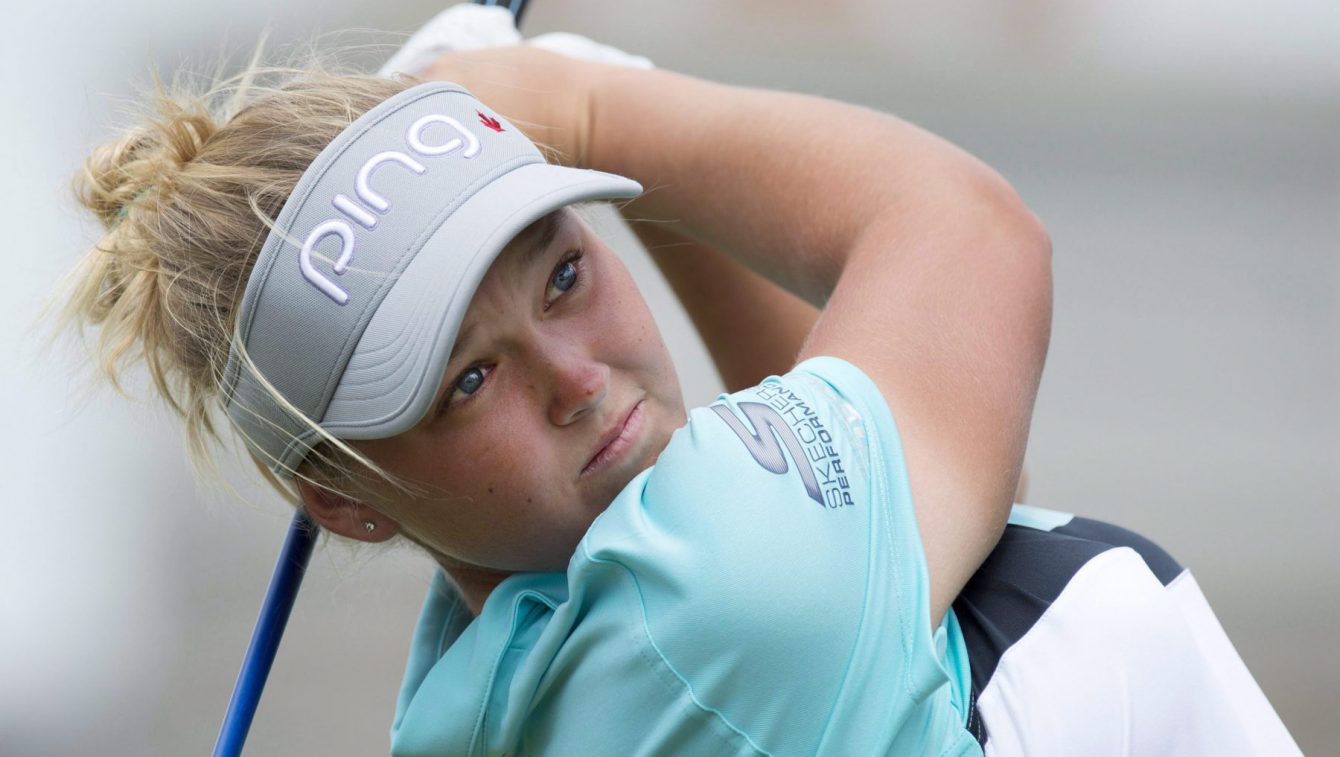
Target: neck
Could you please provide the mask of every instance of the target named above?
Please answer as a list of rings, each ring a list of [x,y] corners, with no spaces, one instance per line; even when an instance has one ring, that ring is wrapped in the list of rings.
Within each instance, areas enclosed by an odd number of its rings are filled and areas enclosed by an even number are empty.
[[[446,571],[462,594],[471,613],[477,617],[489,595],[498,584],[512,574],[511,572],[478,567],[455,561],[436,554],[436,561]]]

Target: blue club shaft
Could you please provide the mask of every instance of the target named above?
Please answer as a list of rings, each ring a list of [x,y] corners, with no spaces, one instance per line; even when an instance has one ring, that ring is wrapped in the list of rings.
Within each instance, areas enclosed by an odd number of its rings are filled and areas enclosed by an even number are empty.
[[[213,752],[214,757],[234,757],[240,755],[303,577],[314,547],[317,529],[302,513],[296,513],[292,519],[276,565]]]

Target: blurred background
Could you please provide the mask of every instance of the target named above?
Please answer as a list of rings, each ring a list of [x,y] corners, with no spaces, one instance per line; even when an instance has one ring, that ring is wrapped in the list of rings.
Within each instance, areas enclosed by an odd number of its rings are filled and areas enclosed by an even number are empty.
[[[812,93],[891,111],[954,141],[1001,171],[1048,226],[1054,241],[1055,323],[1028,454],[1029,502],[1119,522],[1154,537],[1193,569],[1237,648],[1305,752],[1331,753],[1340,736],[1334,705],[1340,686],[1340,393],[1340,6],[1330,0],[988,1],[925,4],[902,0],[599,2],[595,0],[532,0],[523,32],[572,31],[650,58],[660,66],[726,82]],[[390,41],[417,28],[445,5],[358,0],[53,2],[8,5],[0,35],[5,244],[0,289],[0,467],[0,755],[178,755],[206,753],[212,745],[289,514],[244,465],[222,463],[237,495],[194,483],[179,434],[163,407],[93,388],[75,347],[37,337],[30,326],[43,297],[97,233],[74,209],[67,184],[92,145],[110,139],[126,99],[155,62],[164,72],[249,48],[267,23],[277,43],[355,27],[354,41]],[[383,754],[410,633],[433,566],[408,549],[354,549],[332,543],[319,547],[248,743],[252,755]],[[720,387],[701,346],[629,232],[611,215],[604,231],[631,262],[676,354],[690,403],[710,402]]]

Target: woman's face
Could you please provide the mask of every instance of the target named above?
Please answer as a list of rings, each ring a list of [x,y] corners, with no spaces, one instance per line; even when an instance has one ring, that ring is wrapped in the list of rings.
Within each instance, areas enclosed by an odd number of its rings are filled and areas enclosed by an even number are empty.
[[[563,208],[531,225],[511,242],[488,270],[467,311],[432,411],[409,431],[388,439],[358,442],[356,446],[391,472],[420,484],[429,492],[412,497],[384,492],[371,503],[437,556],[481,567],[507,571],[564,570],[575,548],[593,520],[635,475],[651,465],[687,416],[671,359],[645,302],[624,265],[572,208]]]

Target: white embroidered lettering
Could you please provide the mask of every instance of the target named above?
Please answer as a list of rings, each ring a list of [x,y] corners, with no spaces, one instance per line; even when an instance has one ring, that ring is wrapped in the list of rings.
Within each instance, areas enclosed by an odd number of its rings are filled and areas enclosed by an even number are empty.
[[[306,279],[339,305],[345,305],[349,298],[346,292],[327,278],[312,265],[311,258],[315,245],[325,237],[333,234],[339,236],[342,242],[340,254],[332,266],[337,275],[341,275],[347,270],[347,266],[354,253],[355,237],[353,228],[343,221],[337,220],[328,220],[318,225],[307,237],[300,252],[300,270]]]
[[[420,176],[427,172],[427,166],[402,151],[384,151],[372,156],[361,167],[355,176],[354,190],[357,199],[337,193],[331,201],[334,208],[354,222],[371,231],[377,226],[379,219],[374,210],[385,215],[391,210],[391,203],[371,186],[372,173],[385,162],[395,163]],[[462,157],[473,158],[482,151],[479,139],[454,118],[440,114],[431,114],[414,121],[405,134],[408,148],[421,156],[430,157],[442,156],[460,150]],[[354,254],[356,238],[355,228],[343,220],[333,218],[321,222],[308,235],[302,246],[299,258],[300,270],[306,280],[339,305],[344,306],[350,300],[347,292],[314,267],[312,260],[316,245],[327,236],[335,235],[341,239],[341,249],[331,266],[337,275],[344,275]],[[423,129],[434,123],[443,123],[461,135],[439,145],[430,145],[423,141]]]
[[[412,149],[421,155],[430,156],[444,155],[457,149],[467,142],[469,146],[462,155],[467,158],[473,158],[479,153],[480,145],[478,139],[455,119],[441,114],[430,114],[415,121],[409,128],[406,135],[407,142]],[[456,138],[437,146],[428,145],[422,141],[422,130],[431,123],[442,123],[451,127],[465,139]]]
[[[416,174],[421,175],[427,170],[425,166],[404,153],[397,151],[386,151],[373,156],[361,167],[356,176],[355,183],[355,190],[361,202],[385,214],[390,208],[390,204],[385,197],[373,190],[370,185],[371,173],[384,162],[393,162],[401,164]]]
[[[375,228],[378,220],[376,216],[343,194],[338,194],[332,201],[333,206],[361,225],[370,230]]]

